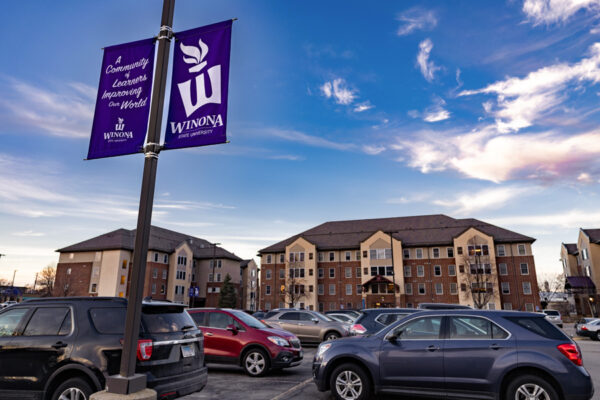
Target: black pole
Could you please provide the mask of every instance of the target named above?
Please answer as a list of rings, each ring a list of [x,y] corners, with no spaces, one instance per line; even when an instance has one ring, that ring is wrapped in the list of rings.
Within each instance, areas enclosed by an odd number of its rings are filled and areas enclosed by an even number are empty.
[[[144,373],[134,378],[136,363],[136,355],[139,332],[146,267],[148,244],[150,234],[154,192],[158,158],[164,99],[168,66],[168,61],[172,32],[171,28],[173,19],[175,0],[164,0],[163,5],[160,30],[158,38],[157,63],[154,79],[148,131],[147,144],[144,150],[145,156],[143,176],[133,259],[133,264],[129,291],[124,340],[120,369],[120,376],[112,377],[107,380],[107,391],[111,393],[124,394],[134,393],[144,389],[146,385]]]

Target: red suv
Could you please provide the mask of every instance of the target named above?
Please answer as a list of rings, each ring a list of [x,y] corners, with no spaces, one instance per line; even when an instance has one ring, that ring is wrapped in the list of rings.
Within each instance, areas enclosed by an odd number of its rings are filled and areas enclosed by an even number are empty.
[[[240,310],[230,309],[200,308],[187,309],[189,313],[204,334],[204,348],[206,362],[226,364],[241,365],[249,375],[255,377],[264,375],[271,369],[279,369],[292,367],[301,364],[303,353],[299,339],[288,331],[271,328],[252,316]]]

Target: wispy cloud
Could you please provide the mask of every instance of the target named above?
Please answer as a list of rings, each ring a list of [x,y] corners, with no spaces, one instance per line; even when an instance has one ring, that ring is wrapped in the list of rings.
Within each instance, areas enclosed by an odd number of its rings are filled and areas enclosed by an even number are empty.
[[[3,95],[0,102],[5,110],[9,110],[9,113],[0,113],[0,122],[5,126],[18,126],[44,134],[68,138],[88,138],[90,132],[93,115],[93,109],[95,89],[81,83],[65,83],[57,90],[44,88],[16,79],[6,79],[2,84]]]
[[[301,156],[293,155],[276,155],[274,156],[267,157],[270,159],[277,160],[299,161],[305,160],[305,158]]]
[[[437,18],[434,12],[430,10],[426,10],[419,8],[412,8],[398,15],[396,19],[401,22],[401,26],[398,29],[397,34],[400,36],[404,36],[419,30],[432,30],[437,24]]]
[[[353,110],[355,112],[363,112],[373,108],[374,106],[368,101],[367,101],[360,103],[356,104],[356,105]]]
[[[424,77],[428,82],[432,82],[435,77],[435,72],[441,68],[437,66],[433,63],[434,62],[429,60],[430,54],[433,48],[433,44],[430,39],[426,39],[419,44],[419,52],[417,56],[417,64],[420,70]]]
[[[45,233],[40,232],[36,232],[32,230],[26,230],[28,231],[16,232],[12,234],[13,236],[26,237],[40,237],[45,236]]]
[[[326,148],[345,151],[350,150],[354,150],[358,147],[354,144],[333,141],[321,137],[309,135],[299,131],[287,129],[268,128],[260,130],[260,132],[286,140],[304,144],[310,146]]]
[[[210,203],[208,202],[182,201],[171,201],[167,202],[159,200],[154,204],[154,208],[163,209],[186,210],[186,211],[198,209],[234,209],[237,207],[227,205]]]
[[[327,81],[321,86],[321,90],[323,94],[326,98],[333,98],[337,104],[348,105],[352,103],[357,96],[355,90],[349,88],[345,80],[341,78],[337,78],[332,81]]]
[[[377,145],[364,145],[362,148],[365,153],[371,155],[376,155],[381,153],[386,150],[386,147]]]
[[[549,24],[565,22],[579,11],[583,9],[591,10],[597,13],[600,8],[600,0],[525,0],[523,4],[523,11],[527,16],[535,25],[544,24]]]
[[[535,188],[530,187],[504,186],[503,187],[491,188],[480,190],[474,190],[458,194],[455,198],[446,200],[439,199],[432,202],[434,204],[449,208],[457,215],[471,215],[479,211],[484,210],[496,209],[504,207],[509,204],[510,201],[535,191]]]
[[[450,118],[451,113],[444,108],[446,103],[443,99],[439,97],[434,97],[434,104],[424,111],[423,120],[427,122],[437,122],[445,120]]]
[[[546,117],[565,101],[568,96],[569,89],[573,90],[587,81],[596,85],[600,80],[600,43],[596,43],[590,47],[591,56],[571,65],[562,63],[542,68],[532,72],[523,78],[511,77],[505,80],[496,82],[482,89],[461,91],[458,96],[469,96],[477,94],[496,94],[497,98],[496,106],[493,110],[489,105],[487,109],[495,116],[497,128],[501,132],[517,131],[530,126]]]
[[[596,226],[600,225],[600,213],[589,209],[584,210],[575,208],[570,210],[561,210],[555,213],[549,213],[533,215],[516,215],[486,219],[488,222],[502,226],[525,226],[548,227],[555,227],[576,229],[581,227],[592,226]]]

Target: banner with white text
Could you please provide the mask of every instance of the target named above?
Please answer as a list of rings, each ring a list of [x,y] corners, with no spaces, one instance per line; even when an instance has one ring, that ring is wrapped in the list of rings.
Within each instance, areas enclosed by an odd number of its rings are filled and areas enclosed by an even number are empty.
[[[87,159],[94,159],[136,153],[140,151],[144,143],[147,131],[154,66],[154,39],[147,39],[105,48],[93,122],[91,137]]]
[[[226,142],[226,128],[229,70],[232,20],[218,23],[186,31],[175,33],[176,40],[174,54],[170,99],[164,148],[169,149],[200,146],[222,143]]]

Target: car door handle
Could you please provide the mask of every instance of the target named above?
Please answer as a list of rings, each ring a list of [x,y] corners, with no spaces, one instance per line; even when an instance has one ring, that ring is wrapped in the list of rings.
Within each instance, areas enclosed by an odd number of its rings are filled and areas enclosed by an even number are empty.
[[[496,344],[493,344],[488,347],[493,350],[497,350],[500,349],[500,346]]]
[[[431,345],[427,347],[427,351],[431,352],[439,350],[439,347],[434,345]]]
[[[203,335],[208,336],[213,336],[213,333],[207,332]]]
[[[67,347],[67,343],[65,343],[61,341],[59,341],[52,345],[53,348],[58,349],[62,348]]]

